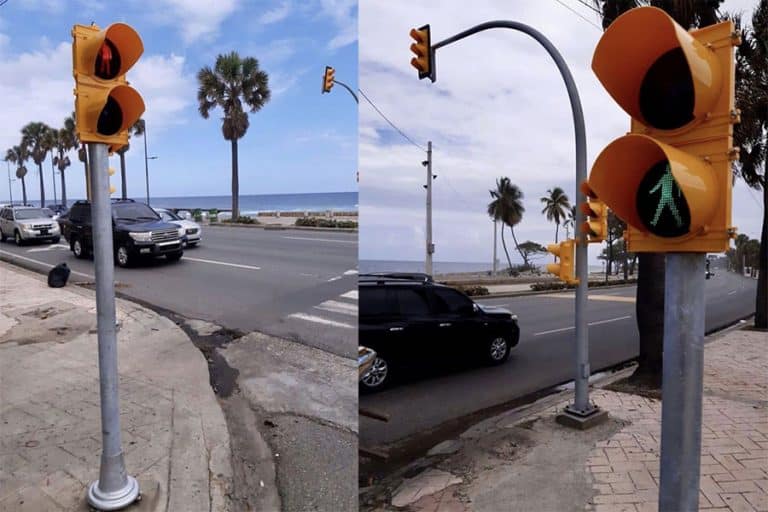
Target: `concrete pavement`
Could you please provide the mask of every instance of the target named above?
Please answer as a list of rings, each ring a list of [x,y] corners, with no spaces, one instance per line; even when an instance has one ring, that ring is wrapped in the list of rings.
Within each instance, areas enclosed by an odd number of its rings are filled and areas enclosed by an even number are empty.
[[[550,396],[532,405],[495,416],[473,426],[455,438],[434,447],[428,456],[412,463],[376,486],[361,491],[361,510],[425,512],[511,511],[573,512],[586,510],[597,512],[636,512],[657,511],[659,465],[661,401],[637,395],[597,389],[589,397],[610,414],[609,421],[588,431],[571,430],[556,424],[555,417],[572,398],[572,392]],[[768,332],[738,330],[717,336],[705,345],[704,396],[700,510],[727,512],[768,510],[768,353]]]
[[[86,485],[98,477],[101,439],[95,304],[93,292],[71,285],[62,289],[48,289],[44,277],[0,262],[0,509],[4,511],[32,511],[85,510]],[[226,511],[243,509],[230,499],[232,475],[230,437],[224,415],[208,383],[209,376],[205,359],[176,324],[145,308],[119,299],[117,305],[122,439],[128,473],[138,478],[144,498],[138,510]],[[265,484],[264,494],[276,495],[275,476],[266,471],[259,477]]]

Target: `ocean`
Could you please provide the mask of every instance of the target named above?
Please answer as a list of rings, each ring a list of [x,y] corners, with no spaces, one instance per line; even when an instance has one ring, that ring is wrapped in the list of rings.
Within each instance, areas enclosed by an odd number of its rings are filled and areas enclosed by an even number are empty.
[[[333,193],[270,194],[241,195],[239,199],[239,205],[242,215],[254,215],[261,211],[279,211],[283,212],[296,211],[347,211],[354,212],[358,211],[358,192],[337,192]],[[197,208],[208,210],[212,209],[227,210],[231,209],[231,196],[225,196],[154,197],[150,196],[151,205],[155,207],[192,209]],[[136,201],[145,201],[145,197],[135,196]],[[53,204],[52,198],[46,200],[47,205]],[[28,201],[32,204],[39,205],[39,201]],[[71,204],[74,200],[69,198],[67,203]]]

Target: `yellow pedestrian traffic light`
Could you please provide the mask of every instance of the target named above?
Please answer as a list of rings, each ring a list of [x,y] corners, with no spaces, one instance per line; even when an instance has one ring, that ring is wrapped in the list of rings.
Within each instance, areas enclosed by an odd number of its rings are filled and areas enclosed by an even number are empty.
[[[111,150],[116,150],[128,143],[128,130],[140,117],[145,109],[144,101],[136,90],[129,86],[125,74],[136,63],[143,52],[143,44],[137,32],[127,24],[115,23],[102,30],[95,26],[74,25],[72,32],[73,75],[75,79],[75,115],[77,136],[81,142],[109,143]]]
[[[559,279],[569,284],[578,284],[579,280],[575,276],[575,240],[571,239],[567,239],[557,244],[548,244],[547,251],[559,258],[559,262],[547,264],[547,272],[557,275]]]
[[[326,66],[324,74],[323,81],[322,93],[326,93],[330,92],[334,84],[335,74],[335,68],[328,66]]]
[[[734,105],[734,47],[740,40],[732,22],[727,21],[688,32],[662,10],[654,7],[638,7],[627,12],[615,20],[602,36],[594,53],[592,67],[598,78],[612,97],[631,117],[631,133],[612,142],[598,156],[590,173],[588,185],[627,226],[628,250],[634,252],[725,252],[736,229],[731,225],[731,162],[738,157],[732,145],[733,124],[739,121]]]
[[[581,204],[581,209],[587,218],[581,226],[581,231],[586,234],[588,243],[600,243],[606,239],[608,231],[608,225],[607,221],[608,213],[608,208],[604,201],[599,200],[594,192],[589,186],[588,182],[584,181],[581,186],[581,190],[589,199]]]
[[[409,50],[416,55],[411,60],[411,65],[418,70],[419,79],[428,78],[434,83],[435,79],[434,54],[431,48],[430,26],[428,24],[416,29],[411,29],[410,36],[415,41],[411,45]]]

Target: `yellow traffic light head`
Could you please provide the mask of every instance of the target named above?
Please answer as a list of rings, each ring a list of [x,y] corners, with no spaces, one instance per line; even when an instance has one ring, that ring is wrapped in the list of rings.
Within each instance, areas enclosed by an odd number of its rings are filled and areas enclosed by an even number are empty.
[[[607,236],[608,228],[607,223],[608,207],[603,201],[599,200],[597,195],[589,185],[590,184],[586,181],[581,184],[580,190],[590,199],[581,204],[581,210],[588,219],[580,226],[581,232],[586,233],[588,243],[598,243],[603,241]]]
[[[722,83],[720,64],[715,53],[678,24],[662,10],[654,7],[639,7],[628,11],[614,21],[600,39],[593,57],[592,68],[608,92],[629,115],[646,126],[661,130],[675,130],[703,117],[712,110],[720,94]]]
[[[569,239],[557,244],[549,244],[546,250],[559,258],[559,263],[551,263],[546,266],[547,272],[557,275],[559,279],[569,284],[577,284],[579,280],[575,278],[575,240]]]
[[[326,93],[330,91],[334,84],[335,74],[335,68],[328,66],[326,66],[323,79],[322,93]]]
[[[428,23],[418,29],[411,29],[410,36],[414,41],[410,47],[411,52],[416,55],[411,60],[411,65],[418,70],[419,79],[428,78],[433,82],[435,81],[434,54],[431,48],[431,42],[430,27]]]
[[[76,130],[79,139],[84,142],[99,142],[118,147],[127,144],[128,135],[127,131],[139,118],[146,108],[141,96],[126,82],[125,74],[138,60],[144,49],[140,37],[133,28],[123,23],[115,23],[103,30],[95,26],[75,25],[72,32],[73,38],[73,73],[76,82],[75,97],[75,108]]]

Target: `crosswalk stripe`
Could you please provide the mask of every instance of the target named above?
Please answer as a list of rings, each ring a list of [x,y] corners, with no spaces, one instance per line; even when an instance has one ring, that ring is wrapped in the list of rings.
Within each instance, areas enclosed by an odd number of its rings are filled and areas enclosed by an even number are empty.
[[[294,318],[311,322],[343,328],[355,329],[357,326],[345,323],[331,320],[324,318],[312,315],[301,313],[295,313],[287,316],[290,318]]]
[[[352,290],[350,291],[340,295],[341,297],[350,299],[354,300],[358,300],[359,294],[358,295],[358,290]]]
[[[344,272],[344,275],[351,275],[358,274],[358,270],[354,269],[352,269]]]
[[[358,312],[358,307],[354,304],[340,302],[332,300],[328,300],[314,307],[318,309],[327,311],[346,315],[357,316]]]

